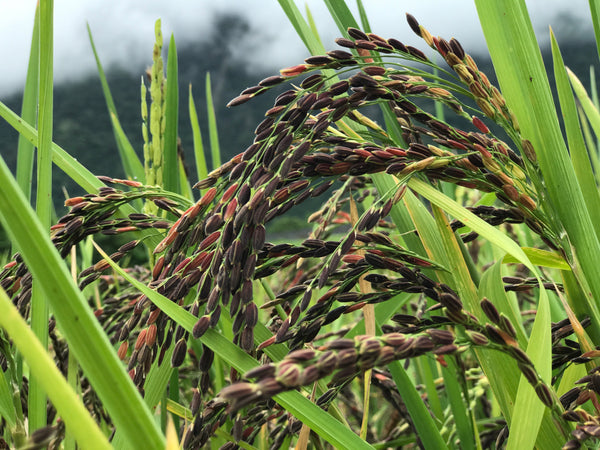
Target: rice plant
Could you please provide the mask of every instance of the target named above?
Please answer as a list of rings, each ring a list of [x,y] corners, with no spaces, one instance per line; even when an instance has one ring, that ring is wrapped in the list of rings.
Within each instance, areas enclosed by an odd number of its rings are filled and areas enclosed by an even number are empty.
[[[480,1],[477,6],[501,87],[495,86],[457,39],[437,37],[408,13],[407,25],[436,55],[435,59],[399,39],[372,34],[362,6],[360,27],[344,3],[326,2],[341,32],[334,49],[326,51],[292,1],[279,2],[313,55],[244,90],[227,105],[237,108],[280,85],[289,88],[275,97],[247,148],[221,165],[211,97],[207,94],[214,167],[207,169],[192,91],[188,99],[199,180],[188,180],[177,149],[177,54],[171,37],[165,75],[160,25],[157,21],[153,66],[141,88],[144,158],[141,162],[123,131],[97,54],[98,67],[127,179],[91,173],[51,141],[51,86],[45,59],[26,88],[41,95],[37,130],[1,104],[0,114],[39,149],[38,167],[49,157],[90,193],[67,199],[68,212],[53,225],[35,215],[23,190],[1,162],[0,217],[18,251],[1,270],[0,408],[2,440],[13,447],[222,448],[563,448],[595,447],[600,436],[598,350],[595,343],[600,336],[597,217],[599,202],[593,140],[585,132],[588,121],[597,129],[597,111],[582,85],[564,66],[556,40],[552,40],[557,86],[567,138],[565,142],[524,4]],[[311,231],[294,242],[273,242],[272,221],[302,206],[312,197],[322,205],[307,218]],[[40,2],[41,46],[51,44],[52,2]],[[48,192],[50,184],[39,184],[38,197]],[[584,110],[579,114],[571,86]]]

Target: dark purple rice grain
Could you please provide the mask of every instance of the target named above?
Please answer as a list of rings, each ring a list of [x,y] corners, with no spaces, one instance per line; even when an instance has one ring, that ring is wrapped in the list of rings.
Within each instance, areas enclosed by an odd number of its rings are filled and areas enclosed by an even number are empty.
[[[304,61],[308,64],[317,66],[326,65],[334,61],[333,60],[333,59],[327,56],[321,55],[317,55],[315,56],[311,56],[305,59]]]
[[[349,110],[350,109],[349,105],[344,105],[334,110],[332,114],[331,114],[329,118],[331,122],[335,122],[343,118]]]
[[[323,82],[323,76],[320,74],[314,74],[309,76],[301,82],[300,87],[303,89],[309,89]]]
[[[240,105],[250,100],[253,96],[249,94],[243,94],[236,97],[229,102],[226,106],[228,107],[232,107]]]
[[[351,77],[349,80],[351,87],[375,87],[379,86],[379,82],[370,76],[366,74],[359,72]]]
[[[240,342],[241,346],[245,351],[250,352],[254,347],[254,336],[253,329],[250,327],[246,326],[242,332]]]
[[[198,367],[201,372],[207,372],[210,368],[214,360],[214,353],[209,348],[202,344],[202,354],[199,360]]]
[[[199,392],[198,389],[193,389],[192,392],[192,399],[190,404],[190,408],[193,416],[196,416],[202,402],[202,397]]]
[[[532,386],[534,386],[539,382],[539,378],[537,373],[533,367],[531,365],[527,364],[520,364],[519,362],[518,366],[521,372]]]
[[[250,280],[245,280],[243,283],[241,291],[241,300],[243,304],[247,304],[251,302],[253,298],[253,294],[252,283]]]
[[[459,298],[454,294],[444,292],[439,295],[439,300],[441,304],[449,310],[458,311],[462,310],[462,303]]]
[[[377,43],[372,42],[368,40],[358,40],[355,42],[356,48],[358,48],[368,50],[374,50],[378,47]]]
[[[407,45],[406,48],[408,49],[408,53],[415,57],[416,58],[421,60],[422,61],[428,61],[427,56],[420,50],[410,45]]]
[[[392,38],[390,38],[389,40],[388,38],[388,43],[395,49],[400,51],[404,53],[408,53],[408,49],[407,48],[403,43],[396,39]]]
[[[501,345],[507,345],[506,341],[504,339],[497,328],[489,324],[486,324],[485,326],[488,337],[494,342]]]
[[[243,267],[242,272],[242,276],[244,279],[248,279],[252,278],[256,265],[256,262],[257,258],[256,254],[252,254],[247,258],[246,262]]]
[[[221,289],[217,286],[215,286],[211,291],[208,297],[206,305],[206,313],[208,313],[212,312],[217,305],[221,295]]]
[[[231,182],[237,180],[242,174],[246,167],[246,163],[247,162],[243,161],[234,166],[230,173],[229,180]]]
[[[275,119],[271,117],[267,117],[259,124],[255,130],[255,135],[258,135],[264,131],[268,129],[272,129],[272,127],[275,121]]]
[[[285,78],[281,76],[271,76],[262,80],[257,84],[262,87],[270,87],[279,84],[285,80]]]
[[[515,338],[516,340],[517,335],[516,331],[509,318],[504,315],[505,314],[500,314],[500,318],[499,327],[509,335],[513,338]]]
[[[254,86],[247,88],[241,92],[241,95],[252,94],[254,94],[263,89],[261,86]]]
[[[495,324],[499,324],[500,320],[500,315],[498,311],[494,305],[487,298],[483,298],[480,304],[483,311],[486,316]]]
[[[181,366],[185,358],[187,351],[187,345],[184,339],[180,339],[176,344],[172,354],[171,361],[172,367],[177,367]]]
[[[451,38],[449,42],[449,45],[453,53],[462,61],[465,57],[465,52],[462,46],[459,41],[458,42],[455,38]]]
[[[288,90],[276,97],[274,104],[274,106],[279,106],[286,105],[292,102],[296,99],[297,93],[296,91],[292,90]]]
[[[233,316],[237,314],[240,304],[240,299],[241,293],[238,291],[232,295],[229,311],[230,309],[230,315]]]
[[[258,310],[256,304],[252,303],[251,303],[246,307],[245,316],[245,321],[247,325],[248,326],[252,328],[255,326],[258,320]]]
[[[519,348],[515,347],[511,347],[510,349],[510,353],[519,363],[527,365],[532,365],[531,361],[525,352]]]
[[[476,345],[482,346],[486,346],[490,343],[487,337],[481,333],[476,332],[471,330],[467,330],[466,333],[470,340]]]
[[[297,103],[297,107],[302,111],[307,112],[311,109],[312,109],[312,105],[316,102],[317,98],[317,93],[312,92],[307,95],[306,95],[300,99]]]
[[[349,36],[355,39],[360,39],[367,40],[369,39],[366,33],[358,29],[350,27],[347,31]]]
[[[274,134],[274,128],[272,127],[267,127],[258,133],[255,138],[255,144],[261,143]]]
[[[438,39],[438,44],[442,54],[444,55],[450,52],[454,53],[451,46],[448,41],[444,40],[446,39],[440,38],[442,39]],[[446,58],[450,65],[454,65],[455,63],[456,62],[451,59]],[[463,58],[458,58],[461,59]]]
[[[355,47],[355,43],[352,40],[344,38],[336,38],[335,40],[336,44],[337,44],[342,47],[349,48],[351,49]]]
[[[553,395],[551,390],[545,384],[541,383],[534,388],[537,395],[544,405],[550,408],[552,408],[554,401]]]
[[[329,120],[331,119],[327,117],[322,117],[317,120],[317,121],[313,127],[313,132],[315,136],[318,136],[329,127],[333,120]],[[309,149],[310,148],[305,149],[308,151]]]
[[[353,56],[351,53],[341,50],[335,50],[327,52],[327,55],[337,60],[348,60],[353,58]]]

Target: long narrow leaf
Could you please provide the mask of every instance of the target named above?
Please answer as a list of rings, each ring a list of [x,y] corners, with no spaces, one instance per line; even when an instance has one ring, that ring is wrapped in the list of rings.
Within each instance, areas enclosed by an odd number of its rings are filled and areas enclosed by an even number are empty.
[[[110,116],[113,127],[113,131],[119,144],[119,147],[123,161],[126,161],[125,166],[126,175],[132,179],[143,183],[145,179],[145,174],[144,169],[136,154],[134,149],[121,126],[118,117],[111,111]]]
[[[394,360],[388,367],[401,396],[413,420],[420,439],[426,449],[443,449],[448,448],[444,442],[430,414],[422,400],[412,381],[400,362]]]
[[[589,0],[589,4],[595,35],[598,53],[600,57],[600,2],[593,0]]]
[[[38,94],[38,76],[39,54],[39,5],[36,9],[27,75],[26,80],[22,103],[21,115],[24,120],[30,123],[35,123],[36,121]],[[17,160],[16,177],[19,184],[27,199],[31,199],[34,153],[34,145],[21,135],[19,135]]]
[[[212,162],[212,169],[215,169],[221,165],[221,158],[218,134],[216,116],[212,96],[212,91],[210,77],[210,73],[206,73],[206,96],[208,120],[209,133]]]
[[[521,248],[533,265],[545,267],[571,271],[570,267],[563,257],[557,253],[536,248],[526,247]],[[503,263],[517,263],[519,262],[513,255],[506,255],[503,259]]]
[[[515,242],[500,231],[490,225],[467,210],[454,201],[424,182],[413,177],[409,182],[408,186],[437,206],[441,208],[470,228],[486,238],[500,248],[516,258],[536,275],[539,274],[537,270],[531,263],[521,248]]]
[[[339,29],[342,33],[346,34],[346,29],[349,27],[359,28],[358,22],[356,21],[346,3],[347,2],[343,2],[328,0],[324,0],[325,4],[326,4],[331,15]]]
[[[297,33],[311,53],[314,55],[325,52],[325,49],[320,41],[313,33],[308,23],[305,21],[293,0],[277,0]]]
[[[481,446],[478,434],[474,432],[473,422],[471,419],[475,414],[469,414],[465,400],[469,392],[464,392],[464,398],[460,389],[461,383],[456,381],[460,378],[455,359],[449,359],[446,367],[442,370],[446,391],[456,426],[457,431],[460,441],[461,449],[476,449],[475,440]]]
[[[3,311],[0,315],[0,324],[8,333],[14,344],[23,355],[32,373],[38,380],[48,394],[59,415],[66,425],[69,432],[73,434],[82,448],[109,449],[111,448],[107,438],[102,432],[86,408],[64,378],[42,345],[29,328],[26,323],[8,297],[4,290],[0,289],[0,307]]]
[[[8,374],[1,372],[0,375],[0,417],[4,418],[6,422],[11,429],[15,427],[17,422],[17,416],[16,412],[15,407],[12,400],[12,389],[9,388],[7,377]],[[0,295],[5,295],[5,293],[3,294],[0,288]]]
[[[52,199],[52,143],[53,121],[53,0],[41,2],[39,12],[40,19],[39,36],[39,100],[37,121],[39,133],[38,138],[36,211],[37,216],[45,230],[49,230],[51,223],[51,216],[53,208]],[[44,348],[48,347],[48,323],[49,309],[47,301],[40,287],[38,280],[34,280],[32,290],[30,319],[32,329]],[[29,428],[30,433],[46,425],[46,395],[38,377],[32,377],[29,384],[28,409]]]
[[[597,184],[600,183],[600,159],[598,153],[597,139],[594,139],[593,134],[590,128],[587,117],[580,104],[577,109],[582,131],[592,164],[594,171],[596,182]]]
[[[574,169],[589,212],[593,223],[600,224],[600,198],[582,132],[579,123],[576,104],[569,83],[567,72],[554,34],[551,29],[551,39],[555,79],[561,107],[562,115]],[[574,75],[570,74],[574,87],[576,86],[578,97],[584,108],[588,116],[595,114],[596,121],[600,116],[583,88]],[[595,231],[600,237],[600,228]]]
[[[510,428],[507,449],[526,449],[533,448],[537,441],[541,448],[559,448],[561,443],[548,441],[547,434],[543,431],[538,434],[546,408],[537,396],[534,389],[524,376],[521,376],[516,397],[512,424]],[[552,366],[551,357],[551,331],[550,310],[546,291],[541,288],[534,322],[527,349],[527,353],[538,373],[546,383],[550,383]]]

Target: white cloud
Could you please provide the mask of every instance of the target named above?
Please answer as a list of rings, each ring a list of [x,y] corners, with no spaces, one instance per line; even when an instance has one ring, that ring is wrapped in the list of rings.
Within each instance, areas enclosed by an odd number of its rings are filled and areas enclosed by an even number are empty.
[[[55,3],[55,80],[61,82],[95,72],[95,64],[87,37],[86,22],[90,24],[98,51],[105,68],[116,65],[138,71],[149,65],[154,38],[154,21],[161,17],[165,43],[173,31],[179,47],[210,38],[212,30],[211,24],[216,13],[237,11],[244,15],[250,23],[252,33],[238,45],[236,56],[245,64],[273,70],[279,67],[295,64],[307,54],[276,0],[229,0],[225,1],[149,0],[142,2],[131,0],[60,0]],[[423,46],[406,25],[404,14],[410,11],[434,35],[457,38],[467,50],[474,53],[483,51],[485,46],[474,5],[472,0],[443,1],[439,0],[374,0],[365,3],[372,30],[385,37],[395,37],[410,45]],[[0,0],[0,59],[3,63],[0,86],[0,98],[21,89],[24,83],[31,38],[35,0]],[[530,14],[540,36],[548,36],[548,24],[557,23],[558,17],[568,15],[576,26],[568,31],[571,35],[577,30],[584,30],[592,37],[587,0],[529,0]],[[333,39],[339,34],[322,1],[308,0],[308,5],[320,31],[326,48],[334,48]],[[297,1],[299,8],[303,13],[305,1]]]

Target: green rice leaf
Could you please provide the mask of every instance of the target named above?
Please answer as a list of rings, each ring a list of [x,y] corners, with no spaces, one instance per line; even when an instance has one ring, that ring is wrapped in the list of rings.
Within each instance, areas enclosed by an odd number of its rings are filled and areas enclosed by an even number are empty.
[[[319,35],[317,27],[312,14],[309,7],[308,2],[305,6],[306,15],[307,19],[307,22],[309,25],[313,35],[317,40],[319,44],[319,45],[323,46],[322,42]]]
[[[15,345],[22,354],[30,369],[32,374],[40,383],[49,396],[51,401],[61,418],[65,423],[68,431],[73,434],[81,448],[87,448],[108,449],[112,448],[107,439],[77,395],[69,385],[57,367],[40,342],[30,329],[4,290],[0,288],[0,307],[3,311],[0,315],[0,326],[5,329]],[[1,410],[3,418],[14,421],[14,407],[11,415],[4,415],[5,411]],[[4,376],[0,374],[0,386],[6,386]]]
[[[600,5],[597,1],[589,0],[589,4],[591,15],[592,21],[594,28],[595,35],[597,47],[598,52],[600,57]]]
[[[575,386],[577,381],[587,375],[587,371],[585,365],[579,364],[570,364],[565,370],[563,374],[559,385],[557,390],[556,388],[556,393],[559,397],[565,394]]]
[[[592,101],[583,85],[576,75],[566,67],[565,69],[572,87],[581,105],[590,124],[595,131],[596,135],[600,135],[600,113]]]
[[[39,4],[36,10],[32,38],[26,81],[23,96],[21,114],[22,118],[27,122],[32,123],[36,122],[38,95],[38,74],[39,52]],[[17,151],[17,158],[16,177],[19,184],[27,199],[31,199],[32,180],[33,176],[34,145],[21,135],[19,135]]]
[[[534,448],[537,441],[539,448],[559,448],[561,443],[548,441],[547,433],[540,429],[546,407],[539,399],[534,389],[525,377],[521,375],[513,412],[513,420],[510,427],[507,449],[525,449]],[[551,320],[547,292],[541,288],[534,322],[526,352],[537,371],[546,384],[550,387],[552,370],[551,357],[552,353],[551,344]]]
[[[581,128],[592,164],[595,176],[596,183],[600,183],[600,159],[598,154],[598,150],[597,142],[594,138],[588,122],[588,120],[583,110],[579,104],[577,108],[578,115],[580,119]]]
[[[359,15],[361,20],[363,30],[366,32],[371,32],[371,28],[369,23],[368,16],[364,7],[364,4],[362,0],[357,0],[357,6],[359,11]]]
[[[556,84],[571,157],[576,175],[593,223],[600,223],[600,197],[583,136],[579,123],[577,109],[567,74],[568,70],[565,66],[554,33],[550,32]],[[588,116],[594,117],[596,122],[600,120],[600,115],[587,95],[586,91],[576,77],[570,72],[573,85],[577,90],[577,95]],[[600,229],[597,229],[597,234],[600,233]]]
[[[218,134],[216,116],[212,96],[212,90],[211,86],[210,73],[206,73],[206,96],[207,108],[210,145],[211,149],[212,167],[213,170],[220,166],[221,166],[221,158]]]
[[[425,405],[411,378],[404,369],[399,361],[394,361],[387,366],[389,370],[401,396],[409,412],[421,441],[425,449],[446,449],[448,448],[434,422],[430,412]]]
[[[348,27],[360,28],[358,24],[347,5],[345,1],[339,2],[341,1],[324,0],[327,7],[339,30],[346,35],[346,31]]]
[[[127,176],[132,179],[143,183],[145,179],[145,173],[144,168],[139,160],[135,151],[122,128],[118,118],[115,114],[111,112],[110,115],[113,127],[113,131],[118,142],[118,145],[126,171]]]
[[[53,156],[53,162],[81,187],[88,192],[96,192],[97,188],[103,185],[93,174],[73,158],[64,150],[56,144],[52,143]],[[4,103],[0,102],[0,116],[4,118],[12,127],[35,146],[38,144],[38,133],[33,127],[7,107]]]
[[[325,53],[325,49],[319,39],[312,31],[309,25],[303,17],[293,0],[278,0],[278,1],[298,35],[309,50],[313,55]]]
[[[527,247],[522,247],[523,251],[532,264],[539,266],[558,269],[561,270],[566,270],[570,271],[571,269],[567,262],[566,262],[562,256],[555,252],[543,250],[542,249]],[[507,254],[503,259],[503,263],[519,263],[518,259],[512,255]]]
[[[52,199],[52,152],[53,114],[53,0],[41,3],[39,11],[40,22],[39,45],[39,97],[37,122],[38,126],[37,177],[36,209],[37,217],[47,233],[50,227],[53,208]],[[40,288],[39,281],[34,279],[32,289],[30,321],[32,329],[44,348],[48,347],[48,323],[49,309],[45,294]],[[29,380],[28,403],[28,417],[30,433],[47,424],[46,394],[38,377],[33,377]]]
[[[409,187],[422,196],[454,217],[492,243],[513,256],[537,275],[538,271],[528,259],[526,255],[520,247],[511,239],[501,232],[467,210],[456,202],[435,189],[428,184],[414,177],[407,182]]]
[[[4,371],[0,371],[0,417],[4,418],[9,428],[11,429],[15,427],[17,423],[17,416],[13,402],[11,390],[7,379],[8,374]],[[6,294],[0,287],[0,298],[6,296]]]
[[[467,398],[468,392],[461,391],[461,383],[456,381],[460,379],[455,359],[451,357],[446,359],[447,366],[442,369],[442,374],[446,391],[456,426],[457,433],[460,440],[460,447],[465,450],[470,449],[481,448],[481,444],[479,441],[479,435],[474,429],[472,418],[474,414],[469,414],[465,400]],[[477,448],[475,441],[477,441]]]

